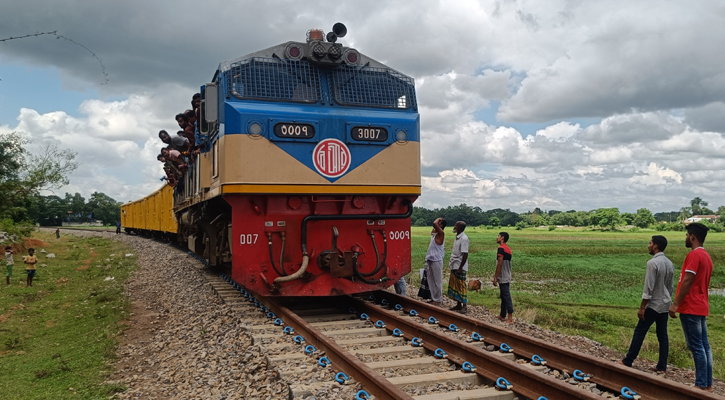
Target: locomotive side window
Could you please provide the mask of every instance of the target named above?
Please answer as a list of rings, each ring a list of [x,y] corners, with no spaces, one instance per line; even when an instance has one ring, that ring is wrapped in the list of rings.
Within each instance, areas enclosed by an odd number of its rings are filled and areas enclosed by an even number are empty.
[[[218,165],[219,162],[218,157],[218,141],[217,141],[213,144],[212,153],[212,177],[214,178],[218,178],[219,174],[219,170]]]

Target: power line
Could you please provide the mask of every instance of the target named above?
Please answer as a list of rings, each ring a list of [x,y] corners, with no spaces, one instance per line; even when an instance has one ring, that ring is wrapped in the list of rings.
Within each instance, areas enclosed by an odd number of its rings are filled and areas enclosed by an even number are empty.
[[[56,39],[62,39],[66,41],[70,42],[84,49],[90,53],[92,57],[96,59],[101,67],[102,73],[104,77],[104,82],[100,84],[103,85],[109,82],[109,76],[106,71],[105,65],[103,63],[102,59],[94,52],[90,49],[84,45],[79,43],[72,39],[66,37],[57,33],[57,31],[50,31],[48,32],[40,32],[38,33],[0,39],[0,42],[7,42],[7,41],[20,39],[32,37],[36,37],[46,35],[51,35],[56,37]]]

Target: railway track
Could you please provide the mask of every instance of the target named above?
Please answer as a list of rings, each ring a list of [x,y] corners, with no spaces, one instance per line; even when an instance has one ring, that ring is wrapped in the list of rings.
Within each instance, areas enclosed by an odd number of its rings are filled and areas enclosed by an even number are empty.
[[[290,384],[291,398],[302,398],[318,389],[339,385],[334,378],[345,383],[355,382],[362,388],[353,398],[437,400],[590,399],[615,398],[652,400],[681,399],[724,399],[719,396],[590,356],[495,326],[409,298],[382,291],[366,294],[365,298],[350,296],[321,299],[286,299],[258,298],[227,278],[210,274],[209,279],[213,289],[222,299],[251,319],[249,327],[254,340],[269,350],[270,363],[278,366],[293,365],[282,372],[282,377],[292,381],[314,368],[329,371],[326,382],[305,383],[299,382]]]

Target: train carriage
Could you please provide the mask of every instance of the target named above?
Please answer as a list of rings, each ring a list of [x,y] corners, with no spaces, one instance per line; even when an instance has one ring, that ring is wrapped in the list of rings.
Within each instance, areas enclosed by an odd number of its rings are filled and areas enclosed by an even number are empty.
[[[170,199],[152,202],[149,198],[123,206],[123,226],[128,230],[150,230],[129,214],[147,213],[146,218],[162,218],[166,209],[175,216],[175,223],[157,224],[151,228],[174,234],[176,239],[213,265],[230,267],[233,280],[264,296],[321,296],[368,291],[389,286],[410,271],[410,219],[412,204],[420,193],[419,117],[413,79],[353,49],[336,42],[347,30],[338,23],[326,37],[321,30],[309,30],[306,42],[288,42],[220,64],[211,81],[202,87],[201,119],[198,123],[198,142],[203,148]]]

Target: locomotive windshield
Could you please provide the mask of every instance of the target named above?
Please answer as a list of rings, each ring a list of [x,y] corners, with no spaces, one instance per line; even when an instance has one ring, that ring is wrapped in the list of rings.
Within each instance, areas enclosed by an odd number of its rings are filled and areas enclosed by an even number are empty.
[[[305,61],[295,60],[281,60],[269,58],[252,58],[231,64],[230,70],[226,71],[228,90],[235,98],[271,101],[290,101],[310,103],[320,102],[320,81],[319,72],[317,68]]]
[[[232,63],[225,73],[228,94],[236,98],[245,100],[282,101],[309,103],[320,103],[323,93],[328,94],[338,105],[397,109],[406,109],[415,108],[415,91],[413,79],[388,68],[364,66],[340,65],[332,69],[321,69],[304,60],[288,60],[256,57]],[[325,75],[329,84],[329,90],[323,85],[322,75]]]
[[[415,99],[413,79],[391,69],[363,66],[355,66],[342,65],[332,70],[332,91],[334,100],[340,105],[410,109]]]

